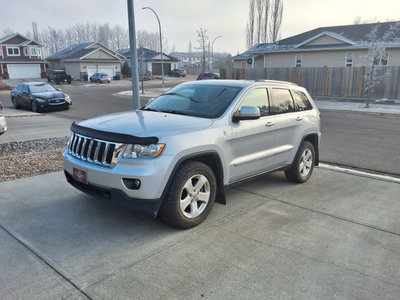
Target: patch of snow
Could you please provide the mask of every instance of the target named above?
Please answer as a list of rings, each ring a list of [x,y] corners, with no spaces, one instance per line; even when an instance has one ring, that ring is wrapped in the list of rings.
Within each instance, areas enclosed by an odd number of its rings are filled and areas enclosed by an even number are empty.
[[[400,114],[400,106],[396,105],[374,104],[370,104],[370,108],[366,108],[366,103],[343,102],[339,102],[319,100],[313,100],[319,109],[327,109],[336,110],[351,111],[366,112],[383,113],[396,114]]]

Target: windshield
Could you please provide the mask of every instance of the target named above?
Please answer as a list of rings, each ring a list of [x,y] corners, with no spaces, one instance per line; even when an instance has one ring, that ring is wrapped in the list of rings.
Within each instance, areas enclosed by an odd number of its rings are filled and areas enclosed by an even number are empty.
[[[152,102],[141,109],[143,110],[147,110],[178,114],[208,118],[217,118],[222,115],[242,88],[240,87],[225,86],[221,85],[201,85],[191,84],[178,86],[161,95]]]
[[[31,93],[49,92],[53,92],[56,91],[51,85],[44,83],[45,84],[30,85],[29,88]]]

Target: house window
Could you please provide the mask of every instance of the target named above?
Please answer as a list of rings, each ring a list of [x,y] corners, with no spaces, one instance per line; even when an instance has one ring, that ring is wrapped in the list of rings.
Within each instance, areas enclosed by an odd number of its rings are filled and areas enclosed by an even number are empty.
[[[302,56],[301,54],[297,54],[295,58],[296,59],[295,62],[295,67],[301,67],[302,65]]]
[[[37,54],[37,48],[31,48],[31,54],[32,56],[36,56]]]
[[[18,56],[20,55],[19,48],[17,47],[8,47],[7,50],[8,55],[11,56]]]
[[[374,64],[376,65],[387,66],[388,64],[389,53],[387,52],[383,52],[385,53],[380,53],[379,52],[378,57],[379,58],[375,59]]]
[[[353,52],[349,52],[347,53],[346,54],[346,59],[345,66],[347,67],[351,67],[353,66],[354,54]]]

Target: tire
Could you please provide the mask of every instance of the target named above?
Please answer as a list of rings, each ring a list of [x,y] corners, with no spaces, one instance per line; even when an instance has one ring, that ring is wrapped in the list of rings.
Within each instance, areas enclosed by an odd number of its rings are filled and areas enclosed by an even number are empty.
[[[214,173],[208,166],[203,163],[194,161],[188,161],[180,167],[173,181],[160,209],[160,215],[166,222],[174,226],[182,229],[186,229],[194,227],[198,225],[205,220],[211,210],[215,200],[217,187]]]
[[[67,83],[70,84],[71,84],[71,80],[68,80]]]
[[[47,75],[47,81],[50,82],[52,81],[50,79]]]
[[[99,85],[101,82],[101,80],[99,78],[98,81]]]
[[[35,101],[31,101],[31,108],[32,112],[40,113],[38,112],[40,112],[40,110],[37,106],[36,102]]]
[[[58,86],[60,83],[60,81],[59,80],[55,80],[55,82]]]
[[[315,160],[315,151],[313,145],[309,142],[305,141],[302,145],[300,150],[295,158],[291,167],[289,170],[285,171],[285,175],[288,180],[292,182],[301,183],[306,182],[310,178],[314,168]]]
[[[20,107],[18,104],[17,100],[13,97],[11,99],[13,105],[15,109],[19,109]]]

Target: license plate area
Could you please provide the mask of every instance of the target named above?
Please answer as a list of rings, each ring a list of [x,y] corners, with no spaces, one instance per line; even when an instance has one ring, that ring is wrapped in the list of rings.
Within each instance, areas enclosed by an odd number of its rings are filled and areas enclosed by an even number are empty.
[[[83,170],[73,167],[73,178],[78,181],[85,184],[88,184],[87,172],[84,170]]]

